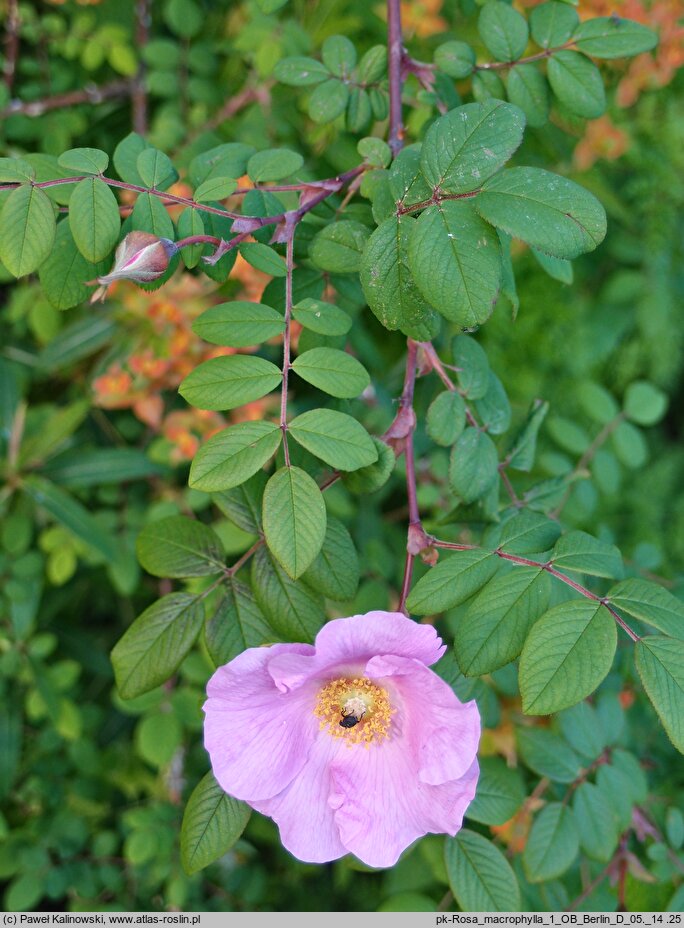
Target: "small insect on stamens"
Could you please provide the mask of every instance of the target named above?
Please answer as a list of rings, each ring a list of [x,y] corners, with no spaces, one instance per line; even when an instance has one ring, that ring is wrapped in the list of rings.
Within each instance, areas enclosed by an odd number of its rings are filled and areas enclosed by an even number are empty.
[[[349,729],[354,727],[360,722],[363,717],[365,713],[361,712],[358,716],[352,712],[344,713],[343,711],[342,715],[342,719],[339,724],[343,727]]]

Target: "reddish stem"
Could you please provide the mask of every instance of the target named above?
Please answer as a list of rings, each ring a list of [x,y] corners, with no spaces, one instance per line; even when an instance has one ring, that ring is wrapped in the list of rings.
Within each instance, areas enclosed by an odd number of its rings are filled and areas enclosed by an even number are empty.
[[[389,113],[389,144],[394,156],[400,151],[404,143],[404,133],[402,107],[402,72],[403,50],[401,15],[401,0],[387,0],[388,38]]]
[[[38,100],[25,102],[17,99],[13,100],[0,111],[0,118],[4,118],[17,113],[33,117],[40,116],[49,111],[83,103],[96,105],[106,100],[130,95],[134,86],[134,81],[130,79],[120,79],[101,86],[91,85],[79,90],[45,97]]]
[[[508,553],[498,549],[491,552],[502,559],[518,565],[531,566],[545,571],[552,576],[569,586],[582,595],[602,604],[611,614],[616,622],[635,643],[641,639],[610,604],[609,600],[594,593],[553,567],[551,562],[543,563]],[[459,544],[433,539],[432,542],[435,547],[452,550],[471,550],[478,549],[483,550],[480,545]]]
[[[136,46],[141,59],[134,82],[131,96],[133,116],[133,127],[135,132],[141,135],[146,135],[148,126],[147,111],[146,68],[142,54],[149,41],[149,30],[151,17],[150,12],[150,0],[135,0],[135,36]]]
[[[287,431],[287,416],[288,384],[290,364],[291,344],[291,320],[293,300],[292,291],[292,281],[294,265],[293,257],[294,241],[294,234],[296,226],[292,226],[286,245],[285,311],[285,329],[283,343],[283,361],[281,399],[280,426],[283,437],[283,448],[285,465],[290,468],[290,461]]]
[[[412,425],[404,440],[404,448],[406,467],[406,481],[409,512],[409,533],[401,594],[398,607],[400,611],[406,612],[405,604],[410,591],[415,556],[408,548],[411,538],[411,527],[416,526],[421,527],[420,515],[417,499],[415,462],[413,438],[414,434],[414,426]],[[418,343],[408,338],[407,343],[407,353],[404,385],[400,401],[400,413],[407,409],[412,410],[415,384]]]

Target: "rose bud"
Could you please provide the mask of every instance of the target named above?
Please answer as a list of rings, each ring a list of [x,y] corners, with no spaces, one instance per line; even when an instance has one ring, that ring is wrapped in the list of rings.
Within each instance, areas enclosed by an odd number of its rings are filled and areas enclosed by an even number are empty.
[[[104,299],[109,285],[119,279],[128,279],[140,283],[152,281],[160,277],[167,270],[170,258],[179,250],[173,241],[142,231],[135,231],[126,235],[116,249],[114,264],[109,274],[100,277],[90,283],[100,285],[91,298],[91,302]]]

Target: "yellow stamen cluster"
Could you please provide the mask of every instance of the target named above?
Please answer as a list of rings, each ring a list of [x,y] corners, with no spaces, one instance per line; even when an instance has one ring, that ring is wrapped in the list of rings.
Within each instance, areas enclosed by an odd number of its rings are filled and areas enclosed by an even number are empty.
[[[368,746],[374,742],[379,742],[389,737],[393,709],[391,705],[386,691],[365,678],[340,678],[329,683],[320,691],[314,712],[320,720],[320,730],[326,729],[332,737],[343,738],[349,745],[362,743]],[[349,714],[353,706],[353,716],[359,718],[358,723],[352,727],[344,727],[340,724],[343,718]],[[358,711],[361,706],[366,707],[363,712]]]

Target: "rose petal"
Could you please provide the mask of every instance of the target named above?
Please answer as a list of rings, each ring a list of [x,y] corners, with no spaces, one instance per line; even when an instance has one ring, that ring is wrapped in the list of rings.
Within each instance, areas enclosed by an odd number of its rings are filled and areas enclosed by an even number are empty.
[[[315,688],[303,687],[295,694],[283,695],[276,687],[267,669],[268,661],[277,653],[310,653],[314,648],[301,644],[283,644],[249,649],[215,672],[207,686],[208,698],[203,707],[205,712],[205,743],[217,781],[227,793],[246,801],[269,798],[281,792],[303,767],[319,727],[319,720],[314,716]]]
[[[330,778],[330,766],[333,759],[349,750],[344,741],[332,737],[324,732],[320,732],[312,747],[306,764],[285,790],[272,798],[251,803],[256,810],[273,818],[279,826],[281,840],[284,847],[300,860],[313,863],[323,863],[344,856],[348,851],[340,840],[339,833],[334,814],[328,800],[331,787]]]
[[[438,785],[461,777],[470,767],[477,754],[481,731],[480,715],[475,702],[461,703],[447,683],[417,660],[385,655],[372,658],[366,666],[366,675],[383,686],[383,679],[392,680],[388,684],[401,699],[406,717],[403,727],[417,761],[416,774],[423,783]]]
[[[400,855],[413,841],[429,832],[455,835],[461,826],[464,813],[474,796],[479,772],[477,762],[473,763],[464,777],[438,786],[431,786],[418,780],[402,738],[377,746],[354,748],[332,762],[331,772],[334,791],[330,798],[342,842],[346,848],[366,864],[375,867],[389,867],[395,864]]]
[[[442,656],[446,649],[432,626],[418,624],[401,613],[375,611],[364,614],[331,621],[325,624],[315,639],[316,657],[322,664],[337,662],[367,660],[378,654],[389,654],[414,658],[427,665],[434,663]]]

